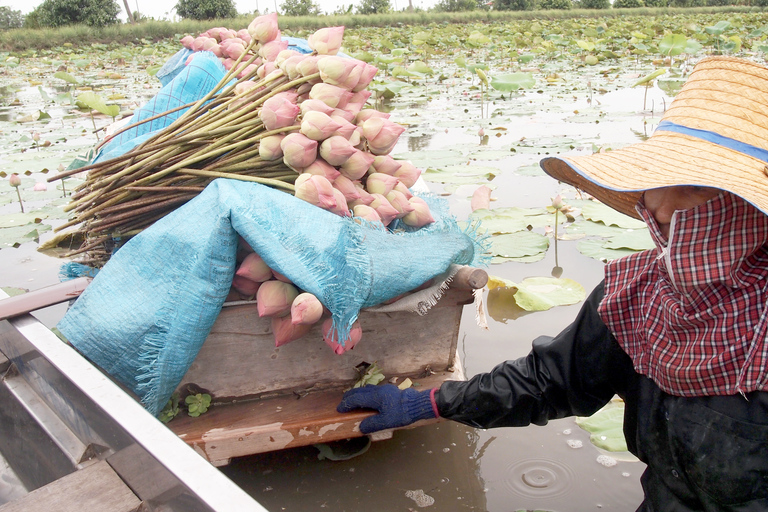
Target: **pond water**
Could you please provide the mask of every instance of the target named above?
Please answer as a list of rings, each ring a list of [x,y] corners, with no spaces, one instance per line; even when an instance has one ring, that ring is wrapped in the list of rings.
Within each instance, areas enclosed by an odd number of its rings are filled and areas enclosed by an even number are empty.
[[[221,470],[270,510],[305,511],[322,509],[357,511],[456,510],[498,511],[537,510],[576,512],[597,510],[634,511],[642,500],[639,478],[645,466],[625,454],[605,453],[590,443],[590,436],[570,418],[550,422],[547,426],[479,430],[448,422],[396,432],[392,439],[374,442],[366,453],[346,461],[319,460],[317,448],[308,447],[236,459]],[[616,148],[649,136],[670,98],[659,88],[630,87],[647,69],[572,69],[564,80],[522,93],[482,95],[475,82],[461,77],[409,89],[379,108],[392,110],[392,119],[409,126],[392,154],[407,157],[424,166],[458,165],[491,169],[492,208],[517,207],[544,208],[555,195],[562,194],[566,202],[581,198],[578,192],[545,176],[536,166],[541,158],[555,154],[589,153],[600,148]],[[460,356],[467,376],[487,371],[498,363],[528,354],[532,340],[541,335],[555,335],[575,318],[579,304],[518,316],[492,294],[486,294],[488,330],[476,326],[474,308],[466,306],[459,341]],[[575,280],[589,292],[602,278],[603,263],[579,252],[576,240],[565,238],[553,244],[542,259],[531,263],[508,262],[491,265],[488,274],[518,282],[528,277],[552,275],[554,266],[562,267],[562,277]],[[15,248],[0,248],[0,286],[34,289],[57,282],[59,260],[37,253],[37,242],[26,242]],[[17,87],[11,92],[3,91],[10,107],[0,110],[1,136],[11,143],[0,156],[2,169],[18,169],[16,156],[24,146],[26,155],[35,155],[31,142],[20,136],[32,130],[14,123],[13,101],[28,105],[39,92],[36,87]],[[37,128],[45,131],[59,149],[44,154],[67,165],[75,153],[96,142],[89,136],[74,144],[54,137],[63,130],[72,134],[90,130],[91,120],[62,109],[49,108],[55,120]],[[468,219],[471,194],[484,179],[453,184],[428,182],[431,192],[445,194],[457,219]],[[54,326],[67,306],[56,306],[34,313],[47,325]],[[0,203],[0,219],[17,213],[18,206],[14,197]],[[129,100],[139,104],[156,89],[140,87]],[[27,180],[45,181],[40,164]],[[52,217],[43,221],[53,227],[63,221]],[[43,232],[38,241],[48,240],[52,232]],[[533,69],[534,76],[541,77],[546,71]]]

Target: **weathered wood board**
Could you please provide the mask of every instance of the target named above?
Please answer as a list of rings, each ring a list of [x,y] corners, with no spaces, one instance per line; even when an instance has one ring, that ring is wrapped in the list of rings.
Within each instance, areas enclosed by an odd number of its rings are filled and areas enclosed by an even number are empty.
[[[109,512],[137,512],[142,503],[106,461],[100,461],[70,474],[31,492],[23,497],[0,506],[2,512]]]

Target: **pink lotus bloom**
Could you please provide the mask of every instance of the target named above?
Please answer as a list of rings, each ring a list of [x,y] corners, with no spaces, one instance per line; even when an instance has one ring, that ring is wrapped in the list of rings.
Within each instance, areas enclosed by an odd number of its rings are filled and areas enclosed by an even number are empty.
[[[235,275],[249,279],[255,282],[263,282],[272,278],[272,271],[260,256],[254,252],[247,254],[238,268]]]
[[[351,91],[359,82],[365,63],[356,59],[333,56],[328,56],[318,61],[318,67],[322,81],[328,84],[334,85]]]
[[[317,151],[318,143],[299,133],[292,133],[285,136],[281,143],[281,147],[283,151],[283,160],[285,164],[294,169],[302,169],[308,167],[317,157]]]
[[[291,320],[294,325],[300,324],[311,325],[319,321],[323,313],[323,305],[316,296],[307,292],[305,292],[298,295],[294,300],[291,307]]]
[[[390,115],[389,113],[384,113],[372,108],[367,108],[369,109],[364,109],[359,112],[356,117],[356,123],[361,126],[364,122],[373,117],[378,117],[386,119],[389,119]]]
[[[340,172],[345,176],[352,180],[357,180],[363,177],[368,171],[373,160],[374,156],[369,153],[355,149],[356,152],[351,155],[340,167]]]
[[[279,32],[277,13],[271,13],[256,17],[248,26],[247,30],[251,37],[261,44],[264,44],[275,40]]]
[[[392,190],[385,196],[392,206],[399,212],[396,218],[403,218],[407,214],[411,212],[415,209],[411,204],[406,196],[402,193],[396,190]]]
[[[418,228],[435,221],[434,220],[427,204],[424,200],[418,197],[414,197],[409,200],[411,204],[414,208],[414,210],[403,217],[402,222],[410,226]]]
[[[344,196],[347,202],[358,200],[362,197],[359,189],[354,182],[345,176],[339,175],[333,182],[333,187],[341,192]]]
[[[327,104],[320,100],[313,99],[309,99],[304,101],[300,104],[300,108],[303,115],[305,115],[309,111],[318,111],[330,116],[336,109],[327,105]]]
[[[294,184],[295,188],[294,196],[298,198],[324,209],[336,208],[336,197],[330,181],[323,176],[304,173],[299,175]]]
[[[318,158],[307,167],[300,170],[303,173],[313,174],[323,176],[331,182],[334,183],[341,175],[337,169],[326,162],[322,158]]]
[[[307,39],[308,45],[320,55],[336,55],[341,47],[344,31],[344,26],[331,27],[323,28],[310,35]]]
[[[252,297],[256,295],[261,284],[261,283],[251,280],[247,278],[235,275],[233,279],[232,286],[237,292],[246,297]]]
[[[380,194],[385,196],[394,189],[399,180],[393,176],[382,173],[375,172],[367,176],[365,185],[367,190],[372,194]]]
[[[351,145],[347,139],[341,136],[332,136],[322,142],[320,146],[319,153],[322,158],[332,166],[339,166],[343,164],[354,154],[359,151]]]
[[[336,132],[342,126],[326,114],[316,111],[308,111],[303,117],[301,124],[300,132],[309,138],[317,141],[321,141],[326,139]]]
[[[369,150],[376,155],[387,154],[392,150],[397,142],[400,135],[405,131],[404,127],[386,119],[374,117],[367,120],[362,124],[363,135],[367,141]]]
[[[491,189],[484,184],[476,189],[472,196],[471,201],[471,209],[473,212],[479,209],[490,209],[490,203]]]
[[[364,219],[370,222],[375,222],[382,223],[382,219],[376,211],[376,210],[367,205],[360,204],[353,206],[353,216]]]
[[[279,53],[284,50],[288,49],[288,41],[277,40],[273,40],[266,43],[258,49],[258,54],[267,61],[275,61]]]
[[[189,35],[188,35],[184,37],[183,37],[180,42],[184,47],[188,49],[192,49],[192,44],[195,38]]]
[[[410,161],[402,160],[400,168],[395,172],[394,176],[398,178],[407,188],[412,188],[420,176],[422,171],[414,166]]]
[[[289,314],[292,302],[299,293],[297,289],[294,285],[280,281],[274,280],[270,280],[265,282],[261,283],[256,295],[257,307],[257,312],[260,317],[269,316],[285,316]]]
[[[362,339],[362,328],[358,320],[354,322],[350,330],[349,337],[341,344],[337,339],[337,335],[333,327],[333,322],[330,317],[323,322],[322,326],[323,338],[326,344],[327,344],[333,349],[336,354],[340,355],[347,351],[352,349]]]
[[[346,104],[352,96],[351,92],[342,88],[328,84],[322,83],[318,83],[313,86],[310,92],[310,99],[318,99],[322,101],[333,108],[343,109]]]
[[[374,170],[374,172],[379,173],[387,174],[393,177],[397,171],[401,166],[401,162],[396,160],[389,155],[379,155],[374,158],[372,166]]]
[[[361,92],[366,89],[377,73],[379,69],[374,66],[366,63],[363,69],[359,80],[357,85],[353,88],[353,92]]]
[[[47,189],[47,183],[45,182],[36,182],[33,188],[33,191],[46,191]]]
[[[391,223],[398,216],[400,212],[390,204],[388,200],[383,195],[377,194],[371,194],[373,200],[369,206],[375,209],[381,218],[382,222],[385,226]]]
[[[295,102],[296,98],[296,94],[291,92],[282,92],[268,99],[263,104],[259,116],[263,123],[265,128],[269,131],[293,125],[300,110],[299,106]]]
[[[338,127],[332,135],[336,135],[341,136],[349,140],[355,132],[357,128],[357,126],[351,123],[342,116],[340,116],[334,113],[330,115],[330,118],[335,121],[338,125]]]
[[[300,338],[308,334],[311,329],[311,325],[307,324],[293,324],[290,316],[286,316],[282,317],[271,317],[271,328],[275,342],[275,347],[279,347],[290,342]]]

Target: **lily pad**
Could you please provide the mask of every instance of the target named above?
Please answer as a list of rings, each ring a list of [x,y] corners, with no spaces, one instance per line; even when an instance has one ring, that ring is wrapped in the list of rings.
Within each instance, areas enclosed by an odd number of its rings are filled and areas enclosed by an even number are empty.
[[[517,258],[542,254],[546,252],[549,246],[549,240],[546,236],[536,233],[528,231],[522,231],[513,233],[498,235],[491,238],[491,246],[490,251],[492,255],[507,258]]]
[[[543,227],[551,224],[554,220],[554,216],[543,209],[530,209],[514,207],[499,209],[480,209],[473,212],[469,215],[469,221],[480,221],[480,229],[492,234],[499,233],[512,233],[520,231],[527,231],[528,226],[534,227]]]
[[[619,212],[602,203],[591,201],[578,202],[574,201],[572,205],[581,207],[582,213],[585,219],[591,220],[595,222],[601,222],[608,226],[615,226],[634,229],[642,229],[646,227],[644,222],[633,218]]]
[[[521,89],[529,89],[535,86],[536,82],[531,73],[509,73],[511,74],[498,75],[491,78],[490,85],[495,89],[501,91],[515,91]]]
[[[577,245],[577,249],[584,255],[604,262],[611,261],[615,259],[633,254],[638,251],[627,249],[612,249],[605,247],[605,240],[580,240]]]
[[[487,284],[490,289],[498,287],[516,288],[515,299],[518,306],[527,311],[544,311],[556,306],[577,304],[586,298],[586,290],[577,282],[566,278],[542,277],[533,277],[524,279],[520,284],[501,278],[490,276]]]
[[[610,238],[603,246],[608,249],[627,249],[635,251],[641,251],[654,248],[656,247],[654,242],[650,235],[649,230],[645,229],[639,230],[632,230]]]

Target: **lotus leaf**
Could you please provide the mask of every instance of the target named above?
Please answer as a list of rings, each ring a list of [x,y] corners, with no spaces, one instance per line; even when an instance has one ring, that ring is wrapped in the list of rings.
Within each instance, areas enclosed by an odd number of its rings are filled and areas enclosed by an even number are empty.
[[[531,73],[511,73],[508,74],[493,76],[491,80],[491,87],[500,91],[515,91],[521,89],[528,89],[534,87],[536,82]]]
[[[623,432],[624,402],[618,400],[610,402],[596,413],[587,418],[581,417],[576,418],[576,424],[583,429],[590,433],[590,441],[597,447],[613,452],[626,452],[628,449]]]

